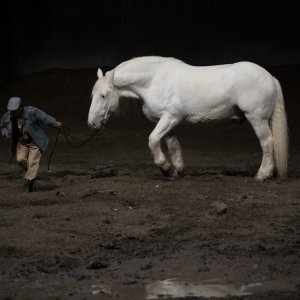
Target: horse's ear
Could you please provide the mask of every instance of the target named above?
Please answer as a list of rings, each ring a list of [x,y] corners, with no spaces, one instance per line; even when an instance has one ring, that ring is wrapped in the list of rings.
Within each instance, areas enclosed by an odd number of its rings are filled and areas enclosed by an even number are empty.
[[[108,80],[112,82],[114,77],[114,70],[113,70],[106,72],[105,76],[109,79]]]
[[[98,67],[97,74],[97,75],[99,79],[103,77],[103,73],[101,69],[99,68]]]

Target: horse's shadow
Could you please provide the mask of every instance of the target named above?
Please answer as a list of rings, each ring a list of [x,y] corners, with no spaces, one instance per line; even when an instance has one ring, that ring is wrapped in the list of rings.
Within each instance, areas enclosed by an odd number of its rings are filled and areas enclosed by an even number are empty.
[[[208,177],[212,179],[214,178],[218,179],[224,176],[239,177],[243,177],[254,178],[255,174],[256,174],[254,169],[252,170],[246,170],[242,169],[238,170],[236,169],[216,167],[208,169],[206,168],[202,168],[195,166],[190,167],[186,168],[183,176],[175,177],[168,177],[162,174],[157,174],[150,176],[151,179],[165,181],[171,181],[183,179],[191,177],[199,177],[206,178]]]

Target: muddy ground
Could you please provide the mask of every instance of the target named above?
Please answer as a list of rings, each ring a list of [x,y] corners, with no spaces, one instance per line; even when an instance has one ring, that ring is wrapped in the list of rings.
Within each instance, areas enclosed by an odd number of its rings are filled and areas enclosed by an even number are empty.
[[[71,149],[61,135],[50,164],[51,172],[47,171],[48,160],[56,137],[55,129],[45,128],[50,138],[50,146],[43,156],[35,193],[24,192],[22,175],[15,163],[7,165],[7,145],[2,141],[0,147],[0,299],[126,299],[131,300],[156,299],[161,295],[161,299],[199,299],[210,296],[225,296],[229,299],[300,299],[300,145],[299,132],[300,94],[299,89],[300,67],[291,66],[268,68],[282,83],[288,116],[291,142],[288,180],[282,182],[276,178],[259,184],[253,178],[260,164],[261,154],[258,142],[249,124],[181,125],[178,129],[178,136],[181,141],[186,165],[185,177],[173,181],[163,177],[153,163],[147,144],[153,125],[142,117],[139,105],[129,105],[127,114],[111,119],[104,131],[96,135],[92,141],[77,149]],[[18,95],[24,98],[25,104],[41,108],[68,126],[70,143],[78,144],[92,134],[86,124],[91,89],[96,78],[96,70],[81,70],[77,71],[53,70],[9,81],[0,91],[1,114],[5,112],[6,102],[10,96]]]

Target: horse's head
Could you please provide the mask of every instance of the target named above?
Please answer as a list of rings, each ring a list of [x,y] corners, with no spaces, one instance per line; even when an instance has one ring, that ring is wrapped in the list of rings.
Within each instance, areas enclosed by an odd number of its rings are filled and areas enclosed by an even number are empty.
[[[114,70],[107,72],[104,77],[101,69],[98,69],[97,75],[98,79],[93,88],[92,93],[92,100],[89,112],[88,119],[88,124],[91,128],[98,129],[100,128],[103,121],[107,120],[112,112],[116,111],[119,104],[119,100],[118,95],[114,88],[113,81],[114,74]]]

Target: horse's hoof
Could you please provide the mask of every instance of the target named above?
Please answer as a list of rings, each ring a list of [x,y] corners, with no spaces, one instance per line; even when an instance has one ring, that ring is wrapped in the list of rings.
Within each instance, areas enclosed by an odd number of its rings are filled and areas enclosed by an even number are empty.
[[[178,171],[177,169],[177,172],[179,177],[183,177],[185,175],[185,171],[184,170]]]
[[[255,180],[260,181],[258,182],[262,182],[270,179],[273,177],[270,173],[269,175],[258,174],[255,176]]]
[[[173,165],[169,165],[171,166],[166,170],[165,170],[162,168],[160,168],[162,172],[165,176],[170,177],[176,178],[178,177],[178,173],[174,166]]]
[[[255,180],[259,182],[263,182],[265,180],[263,178],[257,175],[254,177]]]

